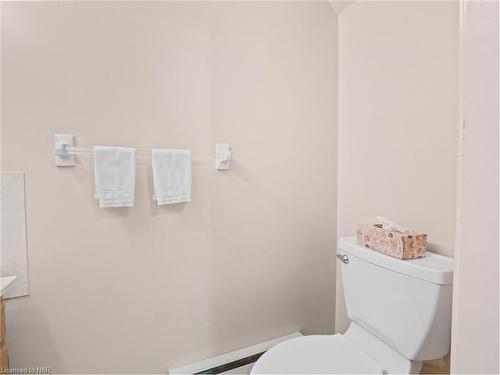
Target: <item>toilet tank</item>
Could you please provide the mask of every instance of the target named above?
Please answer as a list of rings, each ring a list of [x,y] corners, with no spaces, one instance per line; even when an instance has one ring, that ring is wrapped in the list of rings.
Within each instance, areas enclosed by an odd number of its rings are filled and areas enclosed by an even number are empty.
[[[416,361],[430,360],[441,357],[449,352],[451,335],[451,316],[452,294],[453,259],[429,252],[422,258],[411,260],[399,260],[357,244],[354,237],[340,239],[338,254],[343,258],[342,267],[342,276],[348,317],[409,359]]]

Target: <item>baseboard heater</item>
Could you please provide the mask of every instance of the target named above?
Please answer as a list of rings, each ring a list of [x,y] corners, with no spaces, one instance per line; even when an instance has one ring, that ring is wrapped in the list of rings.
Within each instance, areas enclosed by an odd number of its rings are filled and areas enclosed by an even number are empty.
[[[256,361],[269,349],[279,343],[289,339],[302,336],[301,332],[295,332],[288,335],[279,337],[269,341],[227,353],[200,361],[176,368],[168,369],[168,374],[230,374],[248,374]]]

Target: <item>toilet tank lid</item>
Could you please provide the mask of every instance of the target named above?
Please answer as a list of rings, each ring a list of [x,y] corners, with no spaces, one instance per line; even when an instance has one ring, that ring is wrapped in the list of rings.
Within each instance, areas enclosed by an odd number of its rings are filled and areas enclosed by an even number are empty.
[[[437,284],[451,284],[453,280],[453,259],[448,257],[437,254],[427,251],[425,256],[421,258],[409,260],[401,260],[384,254],[357,244],[356,237],[346,237],[339,240],[339,249],[351,255],[384,268],[423,280]]]

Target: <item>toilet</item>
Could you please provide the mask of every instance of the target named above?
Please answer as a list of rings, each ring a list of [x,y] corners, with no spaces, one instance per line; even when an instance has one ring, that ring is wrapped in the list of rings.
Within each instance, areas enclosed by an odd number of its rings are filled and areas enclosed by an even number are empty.
[[[285,341],[271,348],[260,357],[252,368],[251,374],[334,374],[338,373],[367,374],[419,373],[423,361],[442,357],[449,352],[451,332],[451,319],[453,259],[430,252],[423,258],[411,260],[400,260],[358,245],[355,237],[340,238],[337,256],[342,262],[342,274],[347,313],[351,323],[345,334],[303,336]]]

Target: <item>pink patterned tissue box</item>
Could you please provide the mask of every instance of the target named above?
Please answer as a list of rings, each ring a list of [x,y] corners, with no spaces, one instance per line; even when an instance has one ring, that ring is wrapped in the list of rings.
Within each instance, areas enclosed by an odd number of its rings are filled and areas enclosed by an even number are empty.
[[[427,248],[427,234],[419,234],[404,232],[382,228],[380,224],[361,224],[357,226],[357,243],[361,245],[399,259],[405,260],[419,258],[425,256]]]

